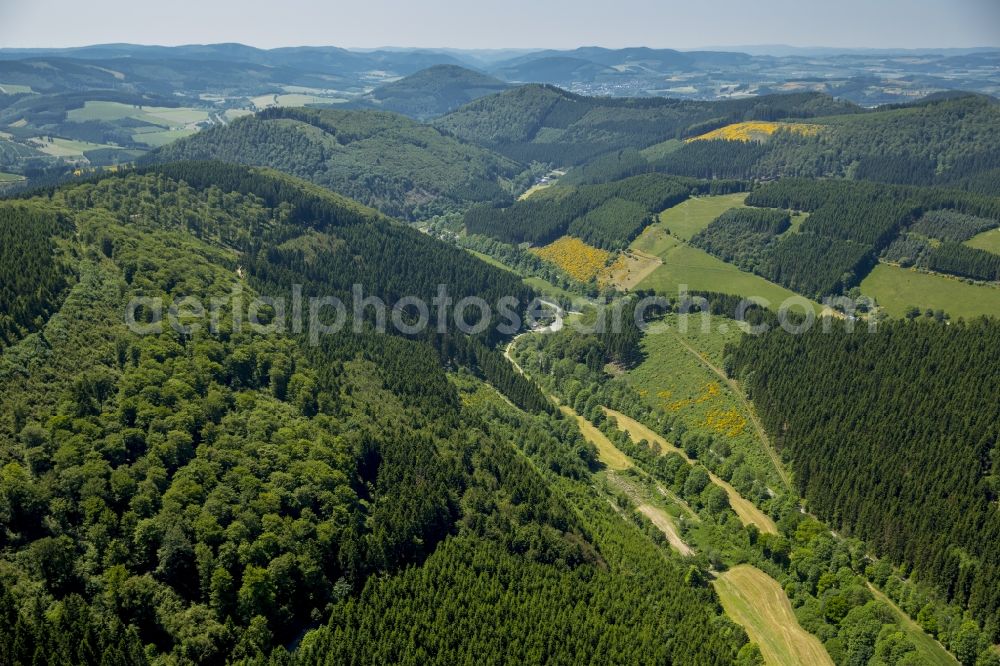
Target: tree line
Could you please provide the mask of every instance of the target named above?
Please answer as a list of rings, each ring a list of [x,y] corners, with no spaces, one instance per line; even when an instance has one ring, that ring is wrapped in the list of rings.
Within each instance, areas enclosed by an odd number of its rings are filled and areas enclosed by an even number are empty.
[[[866,539],[877,553],[912,568],[913,577],[932,584],[949,599],[969,609],[995,641],[998,633],[1000,563],[995,545],[1000,537],[1000,520],[995,505],[1000,492],[1000,456],[996,445],[1000,420],[993,387],[998,376],[996,348],[999,329],[994,319],[944,325],[933,322],[885,321],[876,333],[850,332],[838,324],[830,334],[816,329],[797,337],[777,330],[762,336],[747,336],[731,352],[731,368],[743,380],[775,442],[793,461],[797,486],[812,508],[833,527]]]

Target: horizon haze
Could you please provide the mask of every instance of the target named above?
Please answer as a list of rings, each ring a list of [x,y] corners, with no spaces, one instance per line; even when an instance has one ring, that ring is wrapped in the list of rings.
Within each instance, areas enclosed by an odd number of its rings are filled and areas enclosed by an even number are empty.
[[[441,0],[402,4],[393,0],[377,0],[357,6],[327,6],[307,0],[289,0],[278,7],[260,0],[206,4],[190,0],[178,0],[168,6],[124,5],[105,0],[82,4],[58,0],[40,0],[34,3],[0,7],[0,48],[59,48],[110,43],[153,44],[166,46],[235,42],[262,48],[335,45],[353,49],[370,49],[388,46],[407,48],[505,49],[570,48],[592,44],[614,49],[629,46],[691,50],[711,44],[716,48],[734,49],[747,45],[751,34],[755,44],[838,49],[926,49],[1000,47],[1000,4],[986,0],[959,0],[955,2],[889,0],[875,5],[864,0],[850,0],[837,4],[772,0],[748,16],[744,5],[734,0],[720,0],[710,9],[678,3],[651,4],[640,0],[624,0],[611,6],[591,1],[572,3],[561,0],[540,5],[521,0],[468,7]]]

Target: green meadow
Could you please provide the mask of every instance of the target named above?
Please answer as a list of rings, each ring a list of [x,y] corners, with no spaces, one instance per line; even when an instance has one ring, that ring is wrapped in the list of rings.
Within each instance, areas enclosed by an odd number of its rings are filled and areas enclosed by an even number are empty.
[[[1000,316],[1000,287],[991,285],[969,284],[958,278],[923,272],[880,263],[861,283],[862,293],[872,297],[891,315],[901,317],[911,305],[922,309],[941,309],[954,318],[987,315]]]
[[[725,211],[732,208],[744,206],[745,192],[726,195],[698,197],[691,198],[679,204],[660,213],[658,223],[671,234],[683,240],[687,241],[699,231],[703,229]]]
[[[966,245],[998,254],[1000,254],[1000,228],[995,228],[981,233],[977,235],[965,242]]]

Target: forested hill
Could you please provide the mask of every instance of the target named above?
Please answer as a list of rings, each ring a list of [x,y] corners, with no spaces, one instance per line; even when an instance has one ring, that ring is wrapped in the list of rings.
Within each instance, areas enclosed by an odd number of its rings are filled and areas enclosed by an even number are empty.
[[[522,170],[515,163],[487,150],[458,141],[429,126],[388,112],[307,109],[303,108],[276,108],[221,126],[217,126],[166,146],[150,155],[144,162],[164,163],[179,160],[219,159],[242,164],[267,166],[304,178],[392,215],[405,218],[422,217],[464,207],[471,202],[496,200],[508,196],[502,182]]]
[[[885,321],[874,334],[863,328],[851,333],[839,327],[828,333],[817,327],[801,336],[778,330],[762,336],[748,336],[732,351],[731,365],[743,379],[771,435],[793,462],[796,481],[810,508],[835,528],[868,541],[878,555],[908,566],[917,579],[934,584],[943,595],[970,609],[992,637],[1000,630],[1000,466],[1000,403],[995,399],[1000,392],[1000,325],[995,319],[946,324],[929,321]]]
[[[436,65],[379,87],[360,99],[356,104],[365,107],[370,107],[398,113],[421,120],[425,120],[442,115],[476,99],[505,90],[510,85],[493,77],[455,65]]]
[[[580,96],[548,85],[526,85],[515,89],[477,100],[434,122],[435,126],[468,141],[497,150],[513,159],[526,162],[534,160],[569,166],[613,150],[644,148],[671,139],[679,139],[742,120],[773,120],[859,112],[859,107],[820,94],[808,93],[763,96],[730,101],[706,102],[659,98],[609,98]]]
[[[808,119],[805,125],[786,124],[764,141],[712,140],[692,141],[675,152],[650,162],[647,168],[679,175],[711,178],[844,177],[900,184],[959,187],[980,193],[997,195],[1000,187],[1000,102],[986,96],[964,95],[932,99],[909,105],[879,109],[865,113]]]
[[[309,639],[305,662],[345,654],[397,654],[406,649],[412,623],[425,627],[422,642],[443,663],[458,663],[500,640],[520,644],[522,659],[535,661],[540,644],[556,662],[573,663],[597,635],[608,639],[600,654],[621,663],[731,663],[747,637],[721,615],[712,590],[685,583],[686,565],[666,557],[644,533],[595,498],[587,519],[549,486],[551,479],[585,478],[596,456],[572,422],[552,413],[491,347],[453,332],[411,339],[348,327],[314,345],[289,322],[264,335],[233,323],[234,292],[247,301],[257,295],[288,295],[294,283],[303,285],[303,295],[344,295],[354,281],[389,300],[403,293],[428,296],[443,282],[454,296],[529,296],[516,277],[371,211],[288,176],[220,163],[181,163],[68,186],[0,204],[1,248],[17,244],[21,256],[2,253],[4,297],[18,303],[0,356],[0,525],[0,664],[160,664],[289,663],[287,652],[311,628],[393,619],[373,591],[381,584],[435,604],[411,606],[393,633],[353,632],[350,639]],[[198,328],[137,334],[125,325],[126,304],[142,295],[177,305],[181,324],[200,323],[182,298],[223,299],[216,334],[204,318]],[[440,607],[462,610],[463,633],[436,614]],[[495,622],[495,592],[501,594],[510,621]],[[139,324],[150,324],[153,304],[136,311]],[[264,321],[281,322],[277,309],[264,308]],[[504,388],[510,403],[479,380]],[[562,613],[552,619],[551,604],[557,596]]]

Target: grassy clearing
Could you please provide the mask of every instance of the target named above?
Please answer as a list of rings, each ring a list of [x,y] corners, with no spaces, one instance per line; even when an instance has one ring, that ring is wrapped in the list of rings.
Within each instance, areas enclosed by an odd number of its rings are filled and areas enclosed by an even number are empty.
[[[640,151],[640,154],[648,160],[653,161],[676,151],[684,145],[683,141],[676,139],[669,139],[660,143],[648,147]]]
[[[223,117],[228,121],[231,121],[249,115],[253,115],[252,111],[245,109],[228,109],[223,113]]]
[[[70,110],[67,114],[67,121],[78,122],[99,120],[110,121],[132,118],[167,128],[180,127],[208,120],[210,114],[207,110],[190,107],[179,107],[175,108],[148,106],[138,106],[116,102],[102,101],[87,101],[82,108]]]
[[[754,274],[745,272],[699,249],[677,242],[668,247],[667,241],[653,240],[654,246],[665,248],[661,256],[664,264],[656,269],[637,286],[643,289],[651,289],[667,295],[676,295],[680,285],[687,285],[688,290],[704,290],[767,299],[772,309],[777,310],[785,300],[793,297],[801,301],[804,297]],[[813,301],[809,301],[817,313],[823,310],[821,306]]]
[[[577,413],[570,407],[564,405],[559,408],[566,415],[575,418],[584,437],[597,448],[599,460],[611,470],[622,471],[632,467],[630,459],[622,452],[598,429],[589,421]]]
[[[634,251],[647,253],[655,256],[662,257],[673,248],[682,243],[677,237],[671,235],[662,227],[658,225],[653,225],[645,228],[641,234],[634,239],[630,245],[630,249]]]
[[[727,195],[696,197],[690,198],[679,204],[660,213],[658,220],[658,224],[669,231],[669,233],[683,240],[688,240],[698,232],[703,229],[726,210],[737,207],[743,207],[747,193],[736,193]]]
[[[522,281],[541,295],[558,300],[562,300],[571,302],[580,299],[579,294],[575,294],[552,284],[540,278],[534,277],[525,277]]]
[[[627,379],[650,406],[658,407],[679,418],[689,430],[725,439],[737,450],[753,450],[757,445],[749,419],[738,399],[727,385],[681,345],[674,331],[645,336],[642,343],[646,358],[640,365],[628,372]]]
[[[132,136],[135,142],[144,144],[153,148],[157,148],[177,140],[197,133],[197,129],[191,128],[183,128],[179,129],[164,130],[157,132],[152,132],[138,133]]]
[[[733,510],[744,525],[755,525],[762,533],[777,534],[778,530],[773,520],[744,498],[731,485],[709,472],[709,476],[713,483],[723,488],[726,492]],[[667,441],[660,435],[643,424],[619,412],[607,408],[603,408],[607,415],[614,418],[618,428],[627,433],[636,443],[642,440],[658,443],[663,453],[676,453],[680,455],[691,464],[695,463],[688,457],[685,452]]]
[[[762,445],[770,461],[771,467],[786,487],[791,488],[791,481],[782,461],[772,445],[752,405],[734,379],[728,378],[722,368],[726,344],[737,342],[738,335],[725,319],[710,316],[708,318],[703,314],[673,316],[678,323],[670,329],[676,337],[677,341],[691,356],[728,386],[742,407],[742,414],[749,417],[752,428],[756,434],[755,443]],[[683,321],[687,326],[679,325]]]
[[[1000,228],[995,228],[979,234],[968,240],[965,244],[972,247],[988,251],[996,254],[1000,254]]]
[[[524,200],[528,198],[534,194],[551,186],[552,184],[550,181],[545,183],[536,183],[530,187],[518,197],[518,200]]]
[[[205,110],[186,107],[180,107],[178,108],[148,108],[144,110],[144,116],[150,120],[158,120],[167,123],[169,127],[176,127],[188,125],[206,121],[209,119],[209,113]]]
[[[788,484],[787,474],[776,454],[769,451],[766,435],[755,420],[751,405],[721,372],[725,345],[738,341],[742,331],[733,321],[720,317],[698,314],[685,316],[668,315],[664,322],[666,330],[648,333],[642,342],[645,359],[641,364],[627,373],[626,378],[648,404],[676,415],[689,430],[724,440],[734,451],[742,453],[745,458],[759,473],[771,476],[771,482]]]
[[[713,583],[726,613],[743,627],[751,640],[757,643],[767,664],[774,666],[787,666],[807,664],[811,666],[834,665],[819,639],[805,631],[798,623],[787,597],[778,583],[760,570],[748,565],[739,565],[721,574]]]
[[[958,666],[959,662],[937,641],[928,634],[887,596],[869,583],[870,589],[875,597],[889,606],[896,616],[900,627],[915,646],[917,654],[921,657],[921,662],[930,666]]]
[[[21,94],[29,94],[34,92],[30,86],[15,84],[0,83],[0,94],[6,94],[10,95]]]
[[[500,268],[509,272],[515,272],[511,268],[494,258],[486,254],[474,250],[466,249],[466,251],[483,261],[495,267]]]
[[[662,260],[657,256],[638,250],[629,250],[622,254],[610,271],[610,283],[620,290],[630,290],[640,283],[662,264]]]
[[[22,175],[0,172],[0,183],[4,183],[19,182],[25,179]]]
[[[802,225],[809,216],[809,212],[799,212],[791,214],[789,229],[784,232],[784,234],[794,233],[798,233]]]
[[[67,139],[52,136],[51,141],[47,139],[39,139],[32,143],[33,146],[42,152],[55,157],[82,157],[84,152],[86,151],[109,147],[105,145]]]
[[[904,315],[907,307],[916,306],[922,309],[942,309],[954,318],[961,317],[969,318],[981,315],[1000,316],[1000,286],[968,284],[958,279],[879,263],[860,285],[863,294],[873,297],[891,315],[899,317]]]
[[[561,177],[565,175],[566,171],[559,169],[553,169],[546,174],[543,180],[534,184],[519,196],[517,200],[524,200],[537,193],[547,189],[558,182]]]
[[[672,518],[666,512],[659,508],[649,504],[640,504],[636,509],[645,516],[663,533],[671,547],[683,556],[689,556],[695,553],[682,539]]]
[[[271,94],[254,97],[251,101],[258,110],[273,106],[288,107],[305,106],[311,104],[326,104],[343,103],[347,101],[344,97],[327,97],[315,95],[296,93],[289,94]]]
[[[705,290],[767,299],[775,311],[787,298],[802,298],[791,291],[759,276],[744,271],[684,242],[704,228],[726,210],[744,205],[745,193],[691,198],[661,213],[656,223],[648,227],[631,243],[630,250],[660,257],[663,263],[634,286],[644,289],[651,289],[666,295],[676,295],[680,285],[687,285],[688,290]],[[793,229],[801,224],[806,216],[797,216],[793,221]],[[823,308],[813,301],[813,307],[818,314]]]

